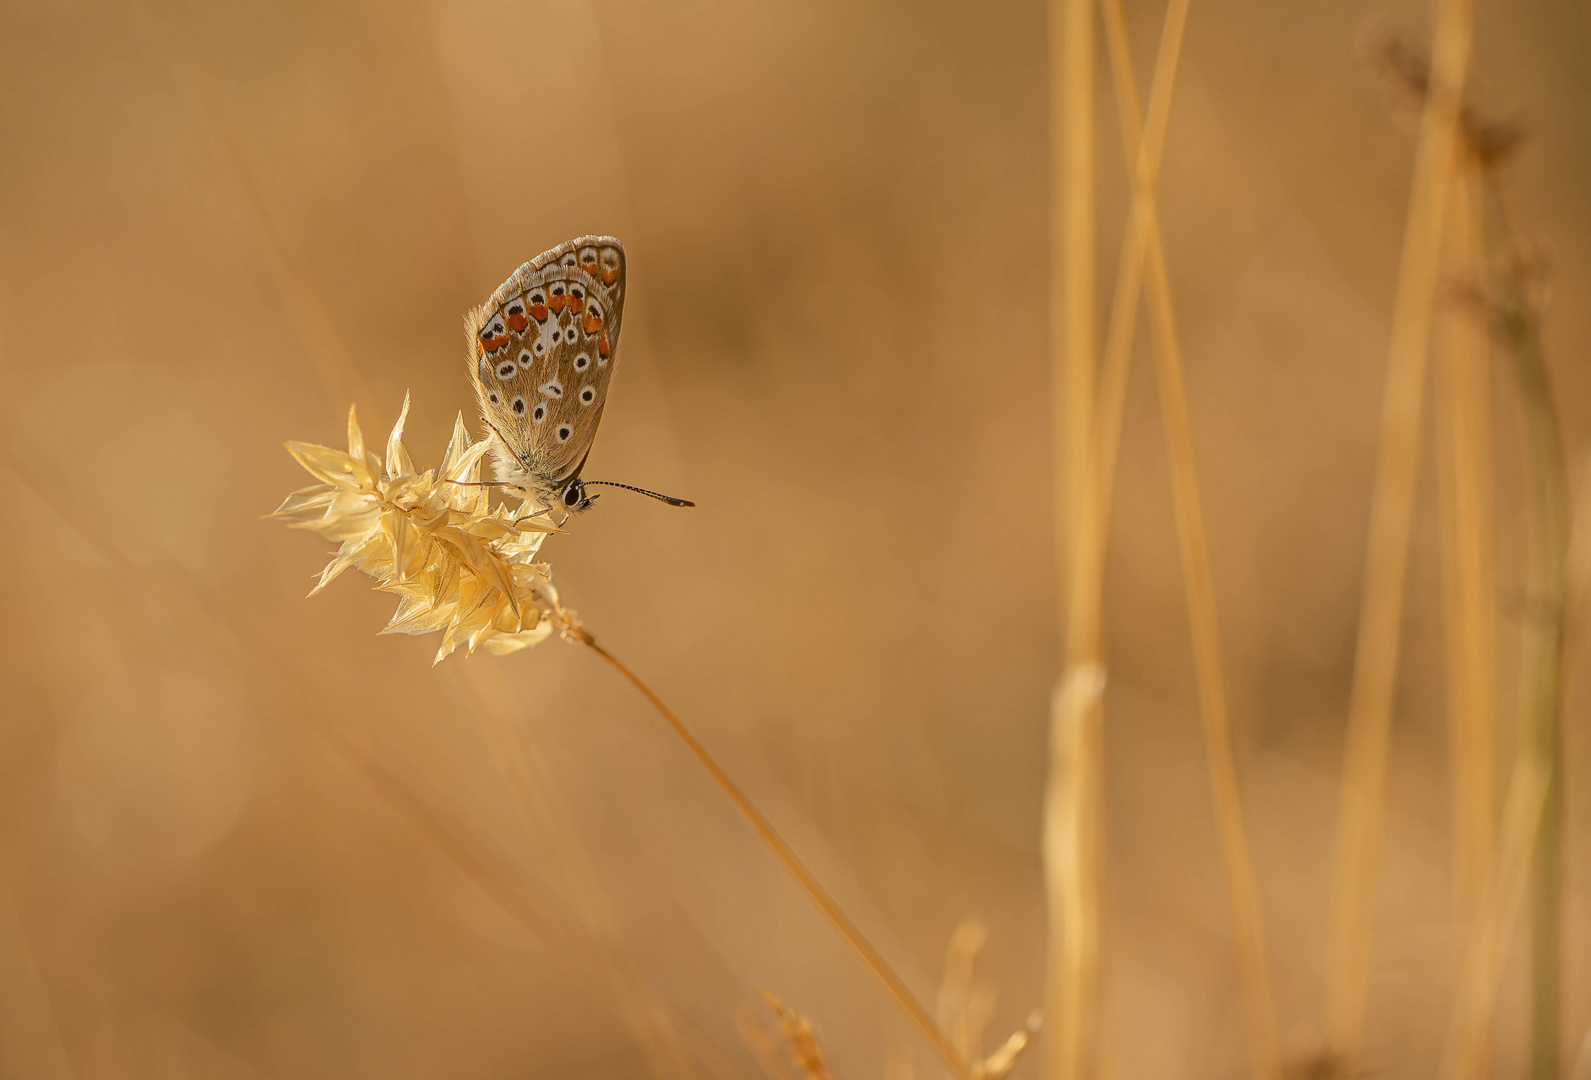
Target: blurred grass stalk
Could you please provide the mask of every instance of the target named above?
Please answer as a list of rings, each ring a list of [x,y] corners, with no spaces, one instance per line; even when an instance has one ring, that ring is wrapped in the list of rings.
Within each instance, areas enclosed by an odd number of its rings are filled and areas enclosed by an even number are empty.
[[[1049,0],[1050,140],[1052,159],[1051,256],[1052,430],[1055,441],[1054,494],[1057,581],[1066,585],[1060,626],[1064,651],[1062,675],[1051,700],[1048,775],[1044,802],[1043,847],[1048,925],[1043,1073],[1050,1080],[1079,1080],[1091,1072],[1098,999],[1099,844],[1102,767],[1100,740],[1102,676],[1099,609],[1103,524],[1094,488],[1096,337],[1093,0]]]
[[[1057,494],[1058,542],[1062,578],[1068,585],[1063,630],[1066,642],[1065,671],[1052,701],[1052,767],[1046,807],[1046,864],[1050,895],[1051,942],[1047,1076],[1072,1078],[1097,1070],[1098,968],[1102,768],[1103,586],[1108,527],[1137,308],[1147,263],[1166,432],[1212,792],[1232,903],[1252,1070],[1257,1080],[1279,1075],[1280,1061],[1259,908],[1238,791],[1225,694],[1217,612],[1199,494],[1177,332],[1153,198],[1188,11],[1188,0],[1171,0],[1167,8],[1144,126],[1120,0],[1103,0],[1102,5],[1128,170],[1133,179],[1132,209],[1120,260],[1097,399],[1095,395],[1092,136],[1092,34],[1087,6],[1052,12],[1052,87],[1052,116],[1066,118],[1052,133],[1057,175],[1053,277],[1056,284],[1054,340],[1066,346],[1055,355],[1054,387],[1068,391],[1056,405],[1057,450],[1064,456],[1055,473],[1068,482]]]
[[[1468,294],[1484,281],[1477,178],[1467,155],[1456,155],[1448,240],[1449,277],[1457,291],[1442,304],[1435,340],[1442,573],[1446,629],[1446,664],[1451,743],[1454,838],[1454,910],[1468,956],[1490,957],[1494,947],[1496,906],[1486,901],[1493,884],[1496,853],[1496,587],[1491,412],[1492,404],[1487,332],[1482,311]],[[1485,1080],[1491,1071],[1492,1023],[1489,1008],[1466,1018],[1455,1080]]]
[[[1485,193],[1489,307],[1493,334],[1513,365],[1526,444],[1530,512],[1527,519],[1526,586],[1521,684],[1522,754],[1540,774],[1542,786],[1540,817],[1531,860],[1531,1003],[1529,1076],[1534,1080],[1553,1080],[1558,1073],[1561,947],[1561,897],[1564,830],[1560,706],[1565,622],[1568,513],[1563,448],[1542,345],[1539,315],[1529,295],[1527,261],[1514,234],[1494,175],[1488,171]]]
[[[1425,377],[1462,91],[1470,54],[1474,0],[1442,0],[1438,6],[1429,93],[1424,102],[1392,322],[1377,469],[1368,538],[1364,587],[1349,709],[1324,1004],[1324,1028],[1329,1051],[1348,1070],[1356,1069],[1363,1037],[1390,723],[1395,689],[1410,526],[1417,477]]]
[[[1150,312],[1159,367],[1163,422],[1168,452],[1205,741],[1206,759],[1232,911],[1250,1064],[1255,1080],[1268,1080],[1280,1074],[1281,1066],[1274,1002],[1270,985],[1262,919],[1243,814],[1230,728],[1215,590],[1203,520],[1178,335],[1153,195],[1188,11],[1187,0],[1169,0],[1150,93],[1146,127],[1140,121],[1135,79],[1120,0],[1103,0],[1107,39],[1116,89],[1127,165],[1134,178],[1133,203],[1108,333],[1101,401],[1099,476],[1101,528],[1109,517],[1109,494],[1114,478],[1139,281],[1146,258],[1148,263]]]

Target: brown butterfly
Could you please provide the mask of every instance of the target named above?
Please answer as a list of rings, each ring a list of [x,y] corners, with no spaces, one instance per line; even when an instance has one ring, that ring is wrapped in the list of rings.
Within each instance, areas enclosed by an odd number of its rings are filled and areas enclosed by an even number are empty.
[[[547,508],[558,505],[568,514],[583,511],[595,500],[584,491],[592,483],[626,488],[681,507],[695,504],[624,484],[580,479],[602,414],[615,365],[627,282],[625,252],[619,240],[606,236],[584,236],[561,244],[519,267],[485,304],[466,315],[472,377],[484,422],[489,429],[498,482],[521,490]]]

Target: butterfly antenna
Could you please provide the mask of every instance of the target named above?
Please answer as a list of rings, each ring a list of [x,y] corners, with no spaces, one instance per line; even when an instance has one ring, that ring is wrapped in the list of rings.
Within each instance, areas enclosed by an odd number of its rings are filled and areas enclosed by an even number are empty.
[[[587,486],[597,485],[618,487],[650,497],[670,505],[680,507],[694,507],[695,503],[688,500],[680,499],[630,485],[615,482],[597,481],[586,480],[581,483]]]

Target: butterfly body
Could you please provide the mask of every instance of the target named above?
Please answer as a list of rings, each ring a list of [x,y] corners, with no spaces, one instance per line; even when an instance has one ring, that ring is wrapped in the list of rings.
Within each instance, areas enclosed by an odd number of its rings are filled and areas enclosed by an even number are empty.
[[[615,367],[626,284],[625,250],[616,238],[586,235],[563,243],[519,267],[482,306],[466,315],[471,377],[489,437],[498,480],[523,488],[528,498],[575,513],[590,505],[580,475],[595,436]]]

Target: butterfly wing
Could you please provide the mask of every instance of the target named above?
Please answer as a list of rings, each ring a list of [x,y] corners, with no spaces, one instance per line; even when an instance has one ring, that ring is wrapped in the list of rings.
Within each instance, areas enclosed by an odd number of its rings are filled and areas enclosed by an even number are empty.
[[[487,303],[466,316],[471,374],[482,416],[495,437],[493,447],[498,476],[546,495],[559,490],[582,467],[599,423],[615,365],[626,283],[626,261],[622,244],[610,236],[585,236],[566,242],[523,265],[497,289]]]

